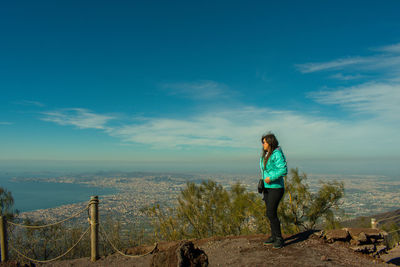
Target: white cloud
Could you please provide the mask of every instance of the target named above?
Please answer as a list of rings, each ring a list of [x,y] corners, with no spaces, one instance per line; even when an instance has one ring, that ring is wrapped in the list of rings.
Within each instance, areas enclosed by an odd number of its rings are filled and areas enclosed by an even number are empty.
[[[375,50],[380,51],[392,53],[400,53],[400,43],[395,44],[381,47]]]
[[[377,118],[372,118],[362,121],[340,121],[333,119],[293,112],[288,110],[275,110],[251,106],[241,106],[236,108],[213,110],[209,110],[195,116],[183,119],[174,119],[162,117],[154,118],[141,118],[134,123],[117,126],[105,126],[105,124],[117,118],[96,114],[83,109],[71,109],[54,112],[47,112],[44,120],[63,125],[72,125],[82,129],[89,128],[97,129],[126,143],[147,145],[154,151],[162,151],[166,149],[189,149],[195,151],[199,148],[222,149],[231,148],[238,149],[236,153],[245,153],[245,157],[251,153],[257,155],[260,148],[260,137],[267,131],[275,132],[283,147],[291,156],[308,157],[337,157],[343,156],[348,157],[372,154],[376,155],[385,154],[395,154],[400,148],[400,143],[394,139],[400,129],[396,123],[389,124]],[[375,140],[378,136],[386,136],[380,142],[370,143],[370,140]],[[339,100],[325,98],[326,103]],[[386,146],[386,150],[380,150],[380,146]]]
[[[247,106],[235,109],[207,112],[198,116],[182,120],[162,118],[148,118],[145,122],[135,125],[126,125],[120,128],[113,128],[108,134],[120,138],[126,142],[145,144],[156,150],[167,148],[175,149],[186,145],[194,149],[201,147],[234,148],[257,152],[260,147],[260,138],[263,133],[270,130],[276,133],[284,148],[293,156],[340,156],[344,154],[349,157],[364,155],[379,149],[379,145],[387,145],[400,150],[399,142],[393,143],[392,139],[387,138],[379,143],[370,145],[368,140],[372,140],[379,135],[387,135],[392,136],[398,131],[397,126],[393,125],[389,127],[378,120],[373,119],[357,122],[341,121],[291,112],[283,110],[272,110]]]
[[[205,100],[220,98],[229,98],[232,94],[236,94],[234,91],[229,89],[226,85],[214,81],[206,80],[194,82],[168,83],[164,83],[161,87],[167,90],[169,95],[178,96],[186,98]]]
[[[400,84],[376,83],[372,82],[351,87],[333,91],[324,91],[311,93],[310,96],[319,103],[331,105],[339,105],[350,110],[358,113],[371,114],[386,120],[400,120]]]
[[[309,73],[327,70],[333,70],[345,68],[345,67],[357,65],[375,62],[377,60],[373,57],[369,58],[358,57],[355,57],[351,58],[339,59],[327,62],[319,62],[311,63],[297,64],[295,65],[300,72],[305,73]]]
[[[77,127],[81,129],[87,129],[91,128],[96,129],[105,129],[106,123],[114,118],[114,117],[103,115],[96,114],[86,109],[78,108],[72,108],[68,109],[64,109],[55,111],[44,112],[40,113],[46,116],[41,118],[42,120],[47,121],[53,122],[62,125],[72,125]]]
[[[381,70],[379,71],[384,71],[387,73],[381,73],[381,75],[383,74],[387,74],[389,75],[400,72],[400,56],[386,55],[383,56],[375,57],[375,60],[369,64],[361,65],[361,70],[373,71],[375,70],[376,71]]]
[[[16,102],[16,104],[30,106],[44,107],[45,105],[42,103],[37,101],[23,100],[22,101]]]
[[[340,58],[325,62],[312,62],[301,64],[296,64],[295,67],[302,73],[311,73],[323,71],[336,71],[340,70],[355,71],[365,71],[369,72],[374,71],[379,71],[380,77],[383,78],[390,78],[397,77],[400,72],[400,43],[397,44],[385,46],[374,49],[374,50],[380,53],[370,56],[357,56],[345,58]],[[353,77],[349,75],[344,76],[340,73],[337,74],[330,77],[341,79],[341,78]],[[356,77],[361,74],[358,73],[354,75]],[[342,80],[348,80],[347,78]]]
[[[379,54],[363,57],[355,57],[335,59],[327,62],[309,63],[295,65],[301,73],[312,73],[322,71],[331,71],[331,78],[355,82],[359,78],[363,78],[360,84],[354,86],[333,88],[307,94],[318,103],[325,105],[336,105],[351,112],[346,117],[347,121],[341,121],[337,118],[316,118],[316,125],[310,124],[311,117],[301,115],[298,120],[303,122],[297,126],[299,135],[304,136],[308,132],[313,141],[306,141],[307,145],[312,145],[328,151],[342,151],[345,157],[350,153],[361,155],[378,154],[385,157],[392,156],[398,157],[397,151],[400,147],[400,143],[397,137],[400,130],[400,82],[399,76],[400,72],[400,43],[375,49]],[[322,136],[326,136],[326,142],[322,142]],[[295,139],[295,136],[291,136],[290,140]],[[355,114],[364,116],[351,116]],[[310,127],[302,127],[303,124]],[[346,75],[342,74],[345,69]],[[316,134],[316,129],[320,129]]]
[[[336,73],[338,74],[331,75],[330,78],[340,80],[347,81],[351,80],[355,80],[363,78],[365,76],[357,74],[353,75],[347,75],[340,73]]]
[[[326,105],[338,105],[358,114],[369,114],[382,120],[399,121],[400,105],[400,81],[398,77],[400,73],[400,56],[396,54],[400,49],[400,44],[391,45],[380,47],[374,50],[381,52],[381,54],[367,57],[358,57],[346,60],[340,59],[328,62],[316,63],[308,63],[300,65],[299,70],[304,73],[324,70],[328,70],[346,69],[346,76],[340,72],[332,75],[331,78],[346,80],[356,80],[352,78],[363,78],[363,83],[349,87],[342,87],[310,93],[309,96],[319,103]],[[361,76],[359,71],[369,71],[369,76]],[[356,72],[356,74],[351,74],[351,71]]]

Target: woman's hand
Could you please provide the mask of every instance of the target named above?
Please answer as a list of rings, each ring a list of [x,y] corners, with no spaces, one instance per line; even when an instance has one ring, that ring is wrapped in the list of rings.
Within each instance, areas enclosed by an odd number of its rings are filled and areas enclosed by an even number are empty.
[[[265,182],[269,184],[270,184],[271,180],[270,181],[270,177],[266,177],[268,178],[265,178]]]

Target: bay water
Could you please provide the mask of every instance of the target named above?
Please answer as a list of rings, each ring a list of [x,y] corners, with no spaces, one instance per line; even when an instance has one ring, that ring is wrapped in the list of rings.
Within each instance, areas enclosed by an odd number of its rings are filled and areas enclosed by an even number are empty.
[[[109,188],[89,186],[83,184],[65,183],[58,183],[38,181],[16,181],[9,176],[4,175],[0,175],[0,186],[11,192],[14,199],[14,208],[19,210],[21,212],[34,211],[32,210],[52,208],[63,205],[89,201],[91,196],[96,195],[100,197],[106,195],[114,194],[118,191],[113,188]]]

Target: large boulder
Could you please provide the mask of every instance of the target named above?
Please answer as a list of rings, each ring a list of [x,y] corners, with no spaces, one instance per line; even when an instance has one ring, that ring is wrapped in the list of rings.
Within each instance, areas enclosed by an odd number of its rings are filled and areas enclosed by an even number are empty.
[[[352,239],[358,240],[360,239],[364,239],[364,237],[368,238],[369,239],[373,238],[374,239],[383,239],[385,235],[387,235],[388,234],[384,231],[379,229],[365,228],[343,228],[346,229],[348,231]]]
[[[326,231],[325,236],[325,237],[329,242],[342,241],[347,241],[349,237],[349,234],[347,230],[345,229],[332,229],[334,230],[330,230]]]
[[[208,266],[208,258],[204,251],[200,249],[194,247],[194,244],[190,241],[182,241],[164,251],[159,251],[153,256],[151,264],[152,267],[204,267]]]

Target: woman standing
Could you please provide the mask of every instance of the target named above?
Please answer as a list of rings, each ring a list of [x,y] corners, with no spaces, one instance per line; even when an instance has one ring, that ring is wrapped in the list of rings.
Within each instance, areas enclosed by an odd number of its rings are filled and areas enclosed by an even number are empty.
[[[264,245],[273,244],[273,248],[282,248],[284,244],[281,232],[280,222],[277,215],[277,211],[279,203],[284,193],[284,177],[287,173],[287,165],[285,157],[274,134],[269,133],[261,137],[261,141],[263,146],[262,155],[260,161],[260,166],[265,188],[263,198],[266,204],[266,214],[270,222],[271,230],[271,235],[264,243]]]

